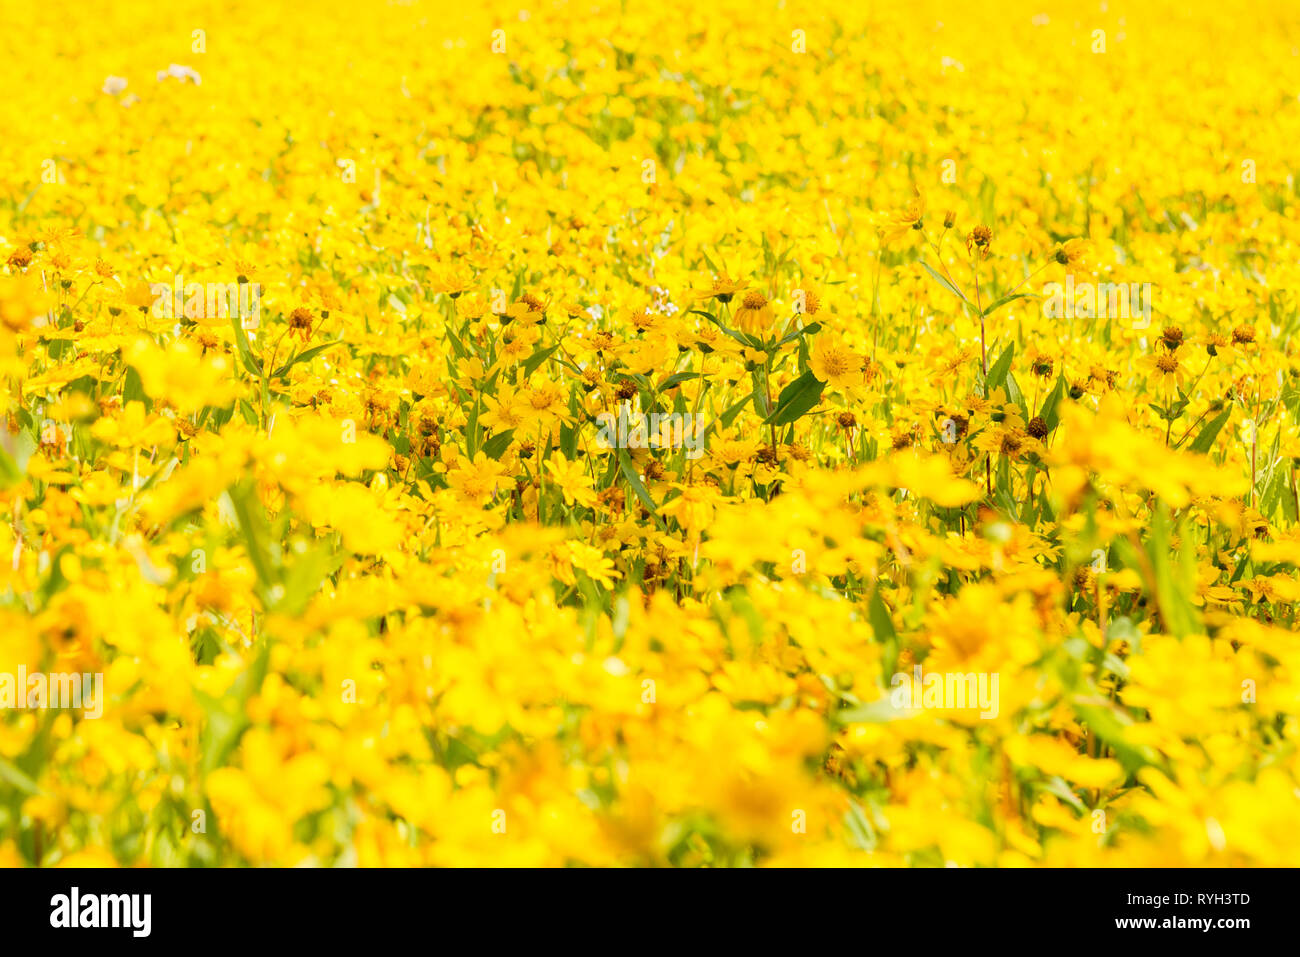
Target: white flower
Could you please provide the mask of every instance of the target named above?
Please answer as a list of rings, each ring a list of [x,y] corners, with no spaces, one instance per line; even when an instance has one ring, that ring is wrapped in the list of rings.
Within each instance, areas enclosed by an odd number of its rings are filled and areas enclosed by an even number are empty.
[[[172,63],[166,70],[158,71],[156,79],[160,82],[169,76],[176,78],[183,83],[190,79],[197,85],[201,84],[201,77],[196,71],[189,67]]]
[[[124,78],[110,75],[105,80],[102,88],[102,92],[109,95],[116,96],[125,90],[128,85],[128,81]]]

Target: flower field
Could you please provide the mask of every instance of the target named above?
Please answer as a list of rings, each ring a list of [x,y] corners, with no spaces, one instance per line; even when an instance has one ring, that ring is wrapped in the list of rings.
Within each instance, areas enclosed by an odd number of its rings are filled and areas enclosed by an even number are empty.
[[[860,3],[342,2],[5,3],[0,222],[0,858],[4,866],[1258,866],[1294,864],[1300,854],[1300,160],[1300,8],[1275,2]]]

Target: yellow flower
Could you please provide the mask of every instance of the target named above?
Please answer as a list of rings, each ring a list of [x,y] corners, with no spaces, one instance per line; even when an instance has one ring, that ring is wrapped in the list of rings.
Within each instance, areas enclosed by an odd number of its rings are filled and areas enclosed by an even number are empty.
[[[745,294],[733,317],[737,330],[756,336],[763,337],[772,332],[776,322],[775,314],[767,298],[759,292],[751,291]]]
[[[817,378],[826,383],[833,389],[855,388],[862,385],[864,381],[863,358],[850,350],[833,333],[823,332],[817,338],[813,346],[809,362],[809,367]]]
[[[682,493],[660,505],[660,513],[675,517],[688,532],[697,533],[708,527],[713,519],[716,505],[721,495],[714,489],[704,486],[689,486],[673,482],[673,487]]]
[[[555,454],[546,463],[546,469],[552,479],[562,492],[565,503],[571,506],[577,504],[587,507],[594,507],[596,500],[594,486],[582,463],[568,460],[563,455]]]
[[[1179,354],[1175,351],[1164,351],[1138,360],[1147,370],[1152,383],[1161,394],[1174,394],[1187,379],[1187,371],[1182,364]]]
[[[926,209],[926,202],[919,188],[914,187],[914,196],[902,209],[892,212],[881,218],[877,229],[883,242],[895,242],[907,236],[914,231],[920,231],[923,227],[923,219]]]
[[[526,424],[534,414],[530,395],[509,385],[502,385],[496,395],[485,393],[483,397],[484,409],[478,420],[485,426],[494,430],[501,431],[516,429]]]
[[[486,504],[493,496],[497,488],[502,482],[503,467],[498,461],[488,458],[484,452],[478,451],[473,460],[461,459],[457,467],[449,471],[447,477],[448,484],[467,500],[478,505]]]
[[[579,569],[594,581],[607,588],[612,588],[616,579],[621,576],[615,569],[612,561],[599,550],[581,542],[571,541],[568,545],[570,561],[573,567]]]
[[[1057,245],[1052,255],[1052,261],[1062,265],[1071,266],[1080,264],[1086,257],[1090,251],[1091,245],[1087,239],[1076,238]]]
[[[729,303],[735,294],[743,291],[746,287],[743,281],[733,280],[725,276],[720,276],[714,278],[709,286],[691,291],[690,295],[696,299],[707,299],[714,298],[723,303]]]
[[[23,330],[32,324],[34,320],[42,316],[51,308],[52,298],[45,293],[38,277],[29,275],[0,277],[0,324],[12,331]]]
[[[204,350],[187,340],[175,340],[162,347],[147,337],[140,337],[126,350],[126,359],[138,373],[146,393],[156,401],[166,401],[183,414],[192,414],[207,406],[220,408],[229,405],[241,392],[232,362],[222,355],[205,355]]]

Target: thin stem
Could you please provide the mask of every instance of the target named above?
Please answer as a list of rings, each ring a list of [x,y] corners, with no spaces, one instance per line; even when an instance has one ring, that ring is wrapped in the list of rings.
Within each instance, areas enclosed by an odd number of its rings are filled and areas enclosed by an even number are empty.
[[[1175,442],[1174,448],[1179,448],[1182,444],[1201,421],[1203,421],[1210,411],[1209,406],[1188,428],[1180,438],[1176,444]]]
[[[945,230],[937,244],[927,237],[930,247],[935,251],[937,260],[947,279],[961,294],[963,299],[969,302],[969,298],[961,287],[951,275],[944,262],[942,256],[942,241],[946,236],[947,230]]]
[[[770,379],[772,360],[772,355],[769,354],[767,365],[763,375],[765,394],[767,414],[771,416],[773,407],[772,404]],[[776,423],[769,423],[771,447],[775,465],[777,453]]]
[[[1257,385],[1256,399],[1253,411],[1251,435],[1252,440],[1251,455],[1251,482],[1249,504],[1254,505],[1256,479],[1257,475],[1257,457],[1259,426],[1258,418],[1259,408],[1259,389]]]
[[[871,313],[873,321],[873,337],[872,360],[876,358],[880,324],[877,316],[878,302],[878,293],[880,270],[883,257],[883,245],[877,248],[875,275],[873,283],[873,295]]]

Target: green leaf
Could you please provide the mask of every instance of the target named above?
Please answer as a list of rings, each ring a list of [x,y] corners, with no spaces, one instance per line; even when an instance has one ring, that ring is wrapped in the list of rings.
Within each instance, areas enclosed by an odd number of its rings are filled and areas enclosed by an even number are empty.
[[[630,457],[626,450],[620,449],[618,455],[619,465],[623,475],[640,501],[653,515],[658,516],[657,507],[638,475]]]
[[[1059,408],[1065,393],[1066,384],[1064,376],[1059,376],[1052,392],[1046,398],[1038,414],[1046,423],[1049,433],[1055,429],[1059,423]]]
[[[870,703],[853,708],[840,711],[835,714],[835,721],[840,724],[881,723],[900,719],[907,716],[907,712],[894,708],[890,695],[886,696]]]
[[[820,330],[822,324],[814,322],[786,334],[777,344],[778,347],[806,335],[810,335]]]
[[[1027,407],[1027,402],[1015,378],[1014,374],[1008,372],[1005,378],[1005,383],[1007,390],[1008,399],[1019,407],[1024,418],[1028,419],[1029,415]]]
[[[453,329],[450,321],[444,321],[444,331],[452,346],[453,351],[458,358],[466,358],[469,354],[462,342]]]
[[[723,332],[743,345],[754,350],[762,350],[763,344],[760,340],[746,334],[717,323],[719,327]]]
[[[41,793],[41,789],[31,778],[5,759],[0,758],[0,778],[19,790],[30,795],[35,795]]]
[[[1058,776],[1052,776],[1042,785],[1042,789],[1055,796],[1072,807],[1081,814],[1085,811],[1086,807],[1076,794],[1072,791],[1066,781]]]
[[[23,477],[23,472],[7,451],[0,447],[0,489],[6,489],[20,482]]]
[[[689,311],[707,317],[721,330],[727,335],[743,345],[756,350],[761,350],[763,346],[761,341],[749,335],[730,328],[708,313],[696,310]]]
[[[877,588],[873,593],[868,608],[868,616],[877,640],[889,640],[897,637],[897,633],[890,613]]]
[[[817,405],[826,385],[809,370],[786,386],[781,392],[775,407],[771,414],[764,420],[764,424],[786,425],[793,422]]]
[[[874,850],[877,844],[877,839],[875,830],[859,804],[850,797],[849,802],[850,807],[844,816],[846,826],[859,847],[865,850]]]
[[[245,671],[238,676],[224,695],[217,697],[196,689],[194,695],[204,715],[201,730],[201,771],[204,776],[224,765],[250,723],[244,707],[248,699],[259,690],[266,673],[269,659],[269,642],[263,641],[258,655]]]
[[[1074,708],[1077,715],[1099,739],[1109,745],[1126,770],[1131,773],[1145,765],[1160,763],[1160,755],[1148,746],[1127,741],[1123,729],[1133,724],[1133,719],[1105,698],[1090,699],[1075,699]]]
[[[128,366],[126,372],[123,385],[123,404],[138,401],[146,404],[146,408],[151,410],[151,403],[145,392],[140,375],[135,366]]]
[[[284,596],[278,605],[278,612],[292,616],[299,615],[318,592],[327,576],[332,575],[344,562],[344,556],[333,554],[328,547],[318,547],[309,550],[295,561],[284,577]]]
[[[1191,538],[1184,534],[1180,536],[1184,545],[1175,552],[1170,543],[1174,533],[1169,508],[1163,501],[1159,501],[1148,527],[1147,551],[1154,569],[1156,599],[1166,631],[1180,638],[1190,634],[1205,633],[1202,621],[1189,596],[1196,593],[1196,565],[1192,549],[1186,544]]]
[[[765,418],[771,415],[773,410],[770,403],[770,399],[762,377],[767,373],[762,369],[756,366],[751,373],[752,390],[751,395],[756,413]]]
[[[228,490],[228,497],[233,506],[240,528],[243,533],[250,560],[260,582],[263,601],[269,603],[271,590],[277,582],[269,547],[270,533],[266,525],[265,514],[252,483],[248,481],[232,487]]]
[[[1294,494],[1282,494],[1280,501],[1283,517],[1293,525],[1300,519],[1300,512],[1298,512],[1296,500]]]
[[[272,378],[278,378],[283,376],[296,364],[309,361],[326,350],[338,345],[342,344],[343,340],[339,339],[316,346],[298,353],[272,373]]]
[[[253,355],[248,338],[241,321],[237,316],[231,316],[231,322],[234,330],[237,350],[244,367],[256,378],[261,378],[262,374],[261,362]]]
[[[969,305],[968,301],[961,291],[922,260],[919,262],[925,270],[944,288],[963,302]]]
[[[574,460],[576,456],[578,433],[577,427],[566,424],[562,424],[560,431],[560,448],[565,457],[570,460]],[[576,393],[570,395],[568,410],[572,420],[576,421],[579,414],[579,408]]]
[[[558,350],[559,344],[547,348],[543,348],[539,349],[523,363],[521,375],[523,379],[527,379],[548,357]]]
[[[685,371],[673,374],[662,381],[656,388],[656,392],[663,392],[683,382],[701,377],[700,373],[696,372]]]
[[[482,451],[491,459],[498,460],[509,446],[515,429],[505,431],[495,434],[482,446]]]
[[[481,431],[478,425],[478,417],[482,402],[481,393],[475,400],[467,417],[467,423],[464,433],[466,437],[467,453],[471,461],[477,452],[481,435]]]
[[[986,381],[986,386],[989,391],[1001,387],[1009,371],[1014,354],[1015,346],[1014,342],[1008,345],[989,371]]]
[[[729,428],[732,422],[752,399],[752,394],[745,396],[719,416],[709,423],[703,434],[702,440],[706,438],[715,431],[720,423],[722,428]]]
[[[1203,454],[1208,454],[1218,435],[1230,417],[1233,408],[1229,405],[1216,417],[1207,423],[1193,441],[1190,447],[1191,451]]]
[[[205,719],[202,735],[202,771],[205,776],[223,765],[238,743],[245,729],[250,725],[245,706],[248,700],[259,691],[268,669],[270,642],[263,639],[257,656],[247,669],[237,677],[223,697],[217,698],[196,689],[193,694],[203,710]]]
[[[1271,517],[1282,498],[1282,493],[1288,491],[1286,469],[1277,469],[1275,464],[1261,484],[1263,491],[1260,500],[1260,513],[1266,517]]]
[[[982,314],[985,318],[992,314],[995,310],[1012,301],[1024,298],[1042,298],[1036,294],[1030,293],[1015,293],[1003,297],[997,300],[989,306],[984,309]]]
[[[0,488],[7,488],[21,481],[27,470],[27,464],[37,447],[37,442],[31,433],[24,427],[11,440],[7,432],[0,436]]]

